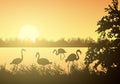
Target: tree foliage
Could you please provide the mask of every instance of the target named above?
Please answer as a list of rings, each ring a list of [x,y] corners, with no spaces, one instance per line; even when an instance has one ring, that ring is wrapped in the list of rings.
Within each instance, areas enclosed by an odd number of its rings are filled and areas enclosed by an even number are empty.
[[[98,24],[98,29],[95,31],[100,35],[98,41],[95,43],[90,44],[92,45],[92,46],[88,48],[88,50],[86,54],[85,60],[86,68],[88,69],[91,63],[92,63],[97,60],[97,63],[94,64],[93,69],[94,70],[98,70],[98,66],[101,65],[102,67],[107,69],[108,71],[114,69],[112,68],[117,68],[118,71],[120,68],[120,10],[118,8],[118,0],[112,0],[112,5],[108,5],[108,8],[105,8],[105,12],[107,12],[107,15],[102,17],[100,21],[98,21],[97,26]]]

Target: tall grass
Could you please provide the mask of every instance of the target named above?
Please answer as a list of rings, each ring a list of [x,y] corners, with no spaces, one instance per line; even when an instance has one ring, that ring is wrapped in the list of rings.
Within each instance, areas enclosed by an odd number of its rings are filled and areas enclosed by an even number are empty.
[[[38,67],[35,65],[30,65],[29,67],[24,65],[22,65],[18,68],[14,67],[11,71],[7,70],[5,65],[1,65],[0,68],[0,84],[105,84],[107,80],[105,75],[102,75],[90,74],[89,71],[85,70],[81,70],[77,69],[77,66],[72,66],[71,68],[71,72],[68,74],[63,71],[65,70],[62,70],[59,66],[55,65],[52,68],[48,66],[49,67]]]

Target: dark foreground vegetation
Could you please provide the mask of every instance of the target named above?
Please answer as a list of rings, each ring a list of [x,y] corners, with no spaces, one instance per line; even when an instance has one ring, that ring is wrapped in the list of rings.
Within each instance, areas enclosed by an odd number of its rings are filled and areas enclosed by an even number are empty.
[[[79,70],[74,67],[71,68],[71,73],[68,74],[64,73],[61,72],[65,72],[63,70],[56,66],[52,70],[49,66],[49,68],[41,69],[43,68],[38,68],[34,65],[30,66],[29,68],[25,66],[21,66],[19,69],[15,69],[14,71],[14,69],[11,71],[5,69],[5,66],[1,66],[0,69],[0,84],[111,84],[112,81],[113,83],[114,84],[118,84],[120,83],[119,79],[119,75],[118,73],[114,71],[113,73],[106,73],[106,74],[102,72],[98,73],[91,73],[90,75],[89,71],[85,70]]]

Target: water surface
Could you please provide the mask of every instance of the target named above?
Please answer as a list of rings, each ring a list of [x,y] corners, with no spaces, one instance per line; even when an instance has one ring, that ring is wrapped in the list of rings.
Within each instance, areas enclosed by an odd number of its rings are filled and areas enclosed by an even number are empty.
[[[65,62],[65,60],[69,55],[69,54],[74,53],[76,53],[76,50],[79,49],[83,52],[82,53],[80,56],[78,62],[77,60],[77,65],[81,68],[82,68],[84,64],[84,60],[85,54],[87,50],[87,48],[85,47],[64,47],[63,50],[64,48],[67,53],[65,53],[65,58],[64,57],[61,61],[60,59],[60,56],[55,54],[53,54],[53,50],[55,49],[59,49],[56,47],[39,47],[39,48],[34,47],[32,48],[23,48],[26,49],[26,51],[22,54],[24,54],[22,63],[19,64],[28,66],[34,64],[39,66],[41,66],[37,64],[37,59],[35,55],[37,51],[38,52],[40,53],[40,57],[42,58],[46,58],[54,64],[60,65],[60,67],[64,69],[65,68],[67,68],[68,63]],[[11,63],[9,62],[13,62],[11,61],[16,58],[20,58],[21,56],[21,50],[22,48],[20,47],[17,48],[13,47],[15,48],[11,48],[3,47],[5,48],[0,48],[0,65],[4,65],[5,64],[7,68],[10,68],[14,66],[9,64]]]

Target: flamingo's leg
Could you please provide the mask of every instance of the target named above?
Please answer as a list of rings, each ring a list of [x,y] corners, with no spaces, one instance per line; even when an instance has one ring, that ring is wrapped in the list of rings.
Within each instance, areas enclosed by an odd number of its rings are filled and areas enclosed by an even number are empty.
[[[69,60],[68,66],[69,66],[68,70],[69,68],[69,73],[71,73],[71,68],[70,64],[71,65]]]
[[[69,61],[67,66],[68,68],[68,73],[70,73],[69,65]]]
[[[45,66],[43,66],[43,71],[45,71]]]
[[[60,60],[62,60],[62,55],[60,53]]]
[[[63,60],[65,58],[65,54],[63,52],[63,57],[64,55]]]

